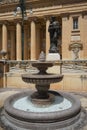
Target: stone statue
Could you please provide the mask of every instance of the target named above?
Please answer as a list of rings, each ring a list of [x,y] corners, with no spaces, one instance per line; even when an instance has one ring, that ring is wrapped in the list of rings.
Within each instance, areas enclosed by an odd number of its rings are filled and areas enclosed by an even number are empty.
[[[48,31],[50,34],[50,48],[49,52],[52,53],[58,53],[58,45],[57,47],[58,43],[58,39],[60,35],[60,28],[59,23],[60,22],[56,21],[56,17],[52,16],[50,20],[50,24],[48,30]]]

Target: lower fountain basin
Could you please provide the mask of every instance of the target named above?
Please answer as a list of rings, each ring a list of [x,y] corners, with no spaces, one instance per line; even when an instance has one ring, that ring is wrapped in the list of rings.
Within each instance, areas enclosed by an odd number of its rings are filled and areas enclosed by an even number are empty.
[[[54,95],[55,97],[55,101],[51,104],[40,106],[37,105],[32,103],[31,100],[30,96],[31,96],[33,92],[31,91],[29,92],[27,92],[16,94],[12,96],[7,99],[4,105],[4,109],[2,112],[2,116],[1,118],[4,124],[4,126],[6,125],[10,125],[9,128],[12,127],[14,128],[17,127],[19,128],[17,130],[21,127],[21,130],[27,130],[32,129],[30,130],[35,130],[35,126],[37,125],[38,129],[42,126],[43,126],[43,124],[48,127],[49,125],[50,124],[53,129],[51,130],[54,130],[56,124],[56,128],[60,128],[64,126],[65,124],[65,127],[67,122],[68,124],[69,125],[75,123],[80,117],[81,108],[80,101],[79,101],[72,95],[67,93],[59,92],[58,93],[54,91],[50,91],[47,93]],[[43,130],[46,130],[46,126],[45,129]],[[12,130],[14,130],[13,128]]]

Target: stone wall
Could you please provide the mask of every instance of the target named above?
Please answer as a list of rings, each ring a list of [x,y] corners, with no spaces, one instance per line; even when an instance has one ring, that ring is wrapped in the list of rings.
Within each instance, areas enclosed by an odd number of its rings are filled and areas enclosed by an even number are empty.
[[[81,92],[79,91],[83,92],[81,91],[87,91],[87,74],[85,73],[66,73],[64,74],[63,72],[64,77],[62,81],[58,83],[51,84],[50,90],[51,89],[57,90],[72,91],[76,91]],[[6,87],[9,88],[26,88],[35,89],[35,85],[33,84],[28,84],[22,81],[21,74],[19,74],[15,73],[17,74],[12,74],[8,75],[6,79],[7,85]]]

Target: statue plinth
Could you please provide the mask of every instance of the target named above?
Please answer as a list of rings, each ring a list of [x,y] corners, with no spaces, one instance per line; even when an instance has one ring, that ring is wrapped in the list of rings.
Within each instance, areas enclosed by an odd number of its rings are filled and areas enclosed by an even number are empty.
[[[47,61],[56,61],[60,60],[60,54],[58,53],[48,53],[47,57],[46,58]]]

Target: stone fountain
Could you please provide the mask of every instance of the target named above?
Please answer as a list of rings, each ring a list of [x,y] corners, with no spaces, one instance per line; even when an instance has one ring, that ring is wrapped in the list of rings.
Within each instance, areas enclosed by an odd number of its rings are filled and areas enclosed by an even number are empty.
[[[37,91],[36,92],[32,91],[22,92],[11,96],[5,101],[4,108],[2,109],[0,118],[1,126],[2,126],[4,130],[59,130],[69,130],[74,129],[72,130],[77,130],[77,126],[81,126],[80,125],[82,122],[82,116],[83,118],[85,117],[85,113],[82,111],[80,101],[71,94],[62,92],[60,92],[49,90],[50,88],[50,84],[53,83],[59,82],[63,79],[63,75],[59,74],[57,74],[47,73],[46,71],[48,67],[52,67],[54,64],[53,62],[45,61],[45,54],[42,52],[38,61],[34,62],[32,62],[32,66],[37,68],[39,71],[38,73],[32,74],[23,74],[22,77],[23,81],[29,83],[34,83]]]

